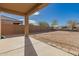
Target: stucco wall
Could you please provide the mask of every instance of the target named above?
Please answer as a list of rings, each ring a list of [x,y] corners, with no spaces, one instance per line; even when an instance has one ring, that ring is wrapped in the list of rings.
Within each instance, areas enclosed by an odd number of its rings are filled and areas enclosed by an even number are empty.
[[[1,23],[1,34],[4,35],[12,35],[19,34],[23,34],[24,32],[24,26],[20,25],[10,24]]]
[[[9,35],[23,34],[24,32],[24,26],[22,25],[12,23],[14,22],[10,20],[9,21],[10,17],[9,19],[6,17],[0,17],[1,18],[0,22],[1,20],[0,26],[1,24],[1,32],[0,30],[1,35],[6,35],[4,36]]]
[[[29,31],[30,33],[39,32],[45,32],[50,30],[51,29],[47,27],[43,27],[37,26],[29,25]]]
[[[0,36],[1,34],[1,15],[0,17]]]

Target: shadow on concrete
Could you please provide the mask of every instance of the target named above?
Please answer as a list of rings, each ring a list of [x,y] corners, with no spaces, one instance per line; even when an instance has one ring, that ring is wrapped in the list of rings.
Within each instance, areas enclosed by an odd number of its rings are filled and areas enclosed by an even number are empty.
[[[25,37],[25,54],[23,55],[28,56],[37,56],[37,54],[35,50],[31,41],[29,37]]]

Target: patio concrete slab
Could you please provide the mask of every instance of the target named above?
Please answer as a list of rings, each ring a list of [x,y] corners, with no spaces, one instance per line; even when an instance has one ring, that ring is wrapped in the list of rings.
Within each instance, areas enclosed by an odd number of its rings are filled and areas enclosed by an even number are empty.
[[[9,38],[2,40],[0,40],[0,56],[24,56],[24,37],[22,36],[18,37],[15,37]],[[73,56],[73,55],[65,52],[56,48],[49,45],[45,43],[30,37],[30,39],[36,52],[38,56]]]
[[[1,54],[0,55],[1,56],[24,56],[24,48],[18,48],[18,49],[11,51],[5,52]]]
[[[23,56],[24,54],[24,37],[22,36],[18,37],[7,38],[2,40],[0,40],[0,56],[3,56],[1,55],[6,56],[14,56],[12,55],[17,56]]]
[[[68,53],[56,48],[49,45],[45,43],[34,39],[35,38],[30,38],[35,49],[39,57],[40,56],[73,56],[73,55]]]

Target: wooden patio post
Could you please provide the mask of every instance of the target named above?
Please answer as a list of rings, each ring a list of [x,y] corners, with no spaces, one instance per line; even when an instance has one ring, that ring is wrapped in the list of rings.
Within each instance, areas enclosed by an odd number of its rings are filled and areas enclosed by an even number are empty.
[[[27,16],[26,15],[24,20],[25,22],[25,37],[28,37],[29,33],[29,17]]]

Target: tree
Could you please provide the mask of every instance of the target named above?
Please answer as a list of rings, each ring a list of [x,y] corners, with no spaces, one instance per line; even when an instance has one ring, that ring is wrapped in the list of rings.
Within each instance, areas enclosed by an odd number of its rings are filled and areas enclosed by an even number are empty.
[[[75,30],[73,29],[76,28],[77,22],[73,20],[69,20],[71,21],[68,21],[68,26],[71,30]]]
[[[46,22],[39,22],[40,29],[43,30],[47,30],[49,28],[49,24]]]
[[[51,27],[55,29],[58,27],[58,23],[57,20],[53,20],[51,24]]]

